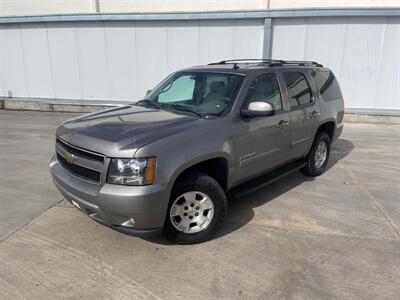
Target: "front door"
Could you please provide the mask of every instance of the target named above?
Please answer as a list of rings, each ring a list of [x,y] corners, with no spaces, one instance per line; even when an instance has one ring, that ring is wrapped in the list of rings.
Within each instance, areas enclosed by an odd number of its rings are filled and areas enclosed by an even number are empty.
[[[266,172],[281,164],[286,161],[289,149],[289,116],[282,104],[282,97],[281,90],[275,73],[266,73],[258,76],[251,84],[244,99],[243,107],[248,107],[249,103],[256,101],[268,102],[274,109],[274,115],[266,117],[253,118],[240,121],[241,133],[235,140],[237,175],[242,181]]]
[[[307,152],[313,141],[313,135],[314,129],[318,126],[320,110],[318,105],[316,105],[315,99],[312,95],[312,91],[309,83],[304,73],[297,71],[283,71],[283,77],[286,85],[288,100],[290,107],[289,120],[290,118],[290,152],[289,154],[291,159],[303,157],[307,154]]]

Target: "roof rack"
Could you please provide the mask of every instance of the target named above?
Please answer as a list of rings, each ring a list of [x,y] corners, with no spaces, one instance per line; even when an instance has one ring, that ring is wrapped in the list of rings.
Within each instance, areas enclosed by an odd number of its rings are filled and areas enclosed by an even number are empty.
[[[323,65],[317,62],[313,61],[296,61],[292,60],[294,61],[284,61],[283,65],[291,65],[308,66],[312,66],[323,67]]]
[[[298,66],[310,66],[323,67],[323,65],[318,63],[319,62],[311,61],[291,61],[271,59],[234,59],[230,60],[224,60],[219,62],[213,63],[208,64],[211,65],[232,64],[234,64],[234,69],[238,68],[237,64],[240,63],[244,63],[248,62],[257,63],[267,64],[270,66],[283,66],[287,65]]]
[[[225,60],[214,63],[210,63],[209,65],[215,65],[235,63],[243,63],[250,62],[255,63],[253,62],[268,63],[281,63],[285,62],[283,60],[267,59],[233,59],[229,60]]]

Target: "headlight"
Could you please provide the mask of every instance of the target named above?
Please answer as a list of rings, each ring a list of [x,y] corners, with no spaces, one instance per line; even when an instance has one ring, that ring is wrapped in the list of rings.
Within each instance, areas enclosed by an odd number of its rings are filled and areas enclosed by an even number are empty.
[[[126,159],[112,158],[110,164],[107,182],[112,184],[131,185],[148,185],[153,183],[155,172],[155,158],[136,158]]]

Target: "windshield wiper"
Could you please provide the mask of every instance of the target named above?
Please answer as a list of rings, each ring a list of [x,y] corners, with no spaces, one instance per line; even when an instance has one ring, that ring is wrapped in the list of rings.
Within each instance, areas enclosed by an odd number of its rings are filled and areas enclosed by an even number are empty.
[[[135,103],[135,105],[137,105],[142,106],[142,105],[146,107],[146,106],[148,107],[149,106],[154,107],[158,109],[161,109],[161,106],[154,102],[148,99],[142,99]]]
[[[193,113],[202,118],[208,117],[207,116],[207,114],[201,113],[190,108],[184,105],[178,104],[170,104],[165,108],[170,108],[184,111]]]
[[[173,104],[163,105],[163,108],[170,108],[178,110],[180,110],[192,113],[203,118],[207,117],[207,115],[196,111],[184,105],[179,104],[175,104],[171,103]],[[135,105],[143,106],[148,107],[153,107],[158,109],[162,109],[161,105],[158,104],[148,99],[142,99],[135,103]]]

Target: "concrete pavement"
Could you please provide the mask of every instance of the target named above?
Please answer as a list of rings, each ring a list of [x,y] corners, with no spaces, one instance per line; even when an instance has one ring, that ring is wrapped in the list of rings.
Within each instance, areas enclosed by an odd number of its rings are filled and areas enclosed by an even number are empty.
[[[400,125],[346,124],[343,136],[333,147],[329,171],[312,181],[297,172],[248,196],[230,201],[230,211],[218,237],[210,242],[191,246],[172,245],[161,237],[144,239],[123,234],[94,222],[64,201],[50,181],[48,162],[53,150],[55,125],[73,114],[0,111],[0,241],[0,299],[211,299],[400,299]]]

